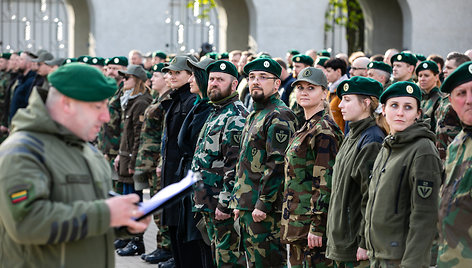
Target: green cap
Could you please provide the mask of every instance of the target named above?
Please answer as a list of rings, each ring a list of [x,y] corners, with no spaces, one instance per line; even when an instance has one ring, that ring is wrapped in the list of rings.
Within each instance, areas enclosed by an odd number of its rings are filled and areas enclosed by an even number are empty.
[[[205,55],[205,56],[209,58],[211,58],[215,60],[217,60],[218,56],[218,53],[216,52],[210,52]]]
[[[165,60],[167,57],[167,56],[164,52],[160,51],[156,51],[152,53],[152,57],[158,57]]]
[[[435,74],[439,74],[439,69],[437,64],[433,61],[425,60],[426,61],[422,61],[417,67],[415,72],[417,76],[419,72],[425,70],[430,70]]]
[[[148,79],[146,72],[142,66],[140,65],[130,65],[127,70],[123,71],[118,71],[118,74],[122,76],[131,75],[133,75],[139,78],[140,80],[145,81]]]
[[[397,54],[396,54],[391,57],[391,64],[394,65],[392,64],[396,61],[400,62],[404,62],[411,65],[415,66],[418,60],[417,59],[413,54],[405,52],[401,52]]]
[[[419,101],[421,102],[422,98],[421,90],[420,89],[415,83],[406,81],[400,81],[402,82],[397,82],[388,87],[381,95],[380,98],[380,103],[385,104],[388,99],[394,97],[402,97],[406,96],[415,98]]]
[[[314,67],[307,67],[302,70],[301,71],[297,78],[297,80],[292,83],[291,86],[294,87],[298,82],[303,81],[307,82],[314,85],[319,85],[326,89],[328,88],[328,82],[326,77],[322,70]]]
[[[336,92],[337,96],[341,99],[343,95],[348,95],[353,94],[360,95],[373,96],[379,98],[383,90],[383,87],[381,83],[373,79],[359,76],[355,76],[347,80],[342,81],[338,86]]]
[[[0,57],[5,59],[9,60],[11,56],[11,53],[0,53]]]
[[[384,71],[390,74],[392,74],[392,67],[389,65],[383,62],[379,61],[373,61],[369,63],[367,67],[369,68],[367,69],[376,69]]]
[[[292,55],[296,55],[301,53],[297,50],[288,50],[288,53]]]
[[[318,51],[317,54],[319,56],[331,57],[331,53],[329,51],[325,50],[320,50],[322,51]]]
[[[243,69],[244,73],[248,75],[252,71],[264,71],[273,74],[279,78],[280,78],[281,73],[282,69],[280,65],[274,60],[270,58],[258,58],[246,64]]]
[[[64,63],[65,64],[73,63],[74,62],[78,62],[77,58],[67,58]]]
[[[193,71],[195,67],[196,68],[203,70],[207,70],[205,69],[212,63],[216,61],[210,58],[204,58],[199,61],[196,61],[191,59],[187,59],[187,64]]]
[[[472,81],[472,61],[469,61],[462,64],[447,77],[441,87],[441,91],[445,93],[451,93],[456,87],[468,82]]]
[[[53,58],[55,59],[45,61],[45,65],[46,64],[50,66],[56,66],[54,65],[60,66],[64,64],[65,63],[65,59],[63,58]]]
[[[328,57],[320,56],[318,57],[317,58],[315,63],[315,67],[317,65],[323,66],[324,67],[325,62],[329,60],[330,58]]]
[[[227,52],[222,52],[224,53],[220,53],[218,56],[218,58],[219,60],[224,59],[229,59],[229,53]]]
[[[112,64],[124,66],[128,66],[128,61],[127,57],[123,56],[116,56],[108,59],[107,65]]]
[[[212,72],[220,72],[229,74],[236,78],[238,78],[238,72],[236,67],[235,66],[235,65],[228,61],[220,60],[207,65],[209,66],[207,68],[206,66],[206,71],[209,75]]]
[[[160,63],[153,65],[151,69],[154,72],[162,72],[162,69],[166,66],[165,63]]]
[[[52,54],[46,51],[45,51],[40,54],[39,54],[38,58],[30,60],[33,62],[44,62],[50,60],[52,60],[54,58]]]
[[[60,67],[55,71],[49,74],[47,78],[51,85],[64,95],[73,99],[86,102],[95,102],[102,101],[114,95],[117,89],[116,82],[113,78],[105,77],[99,69],[91,66],[78,63],[70,63]]]
[[[310,56],[302,54],[298,54],[292,57],[292,62],[297,63],[302,63],[309,66],[313,66],[314,61],[313,60]]]
[[[192,72],[191,68],[187,65],[187,61],[188,57],[184,56],[177,56],[173,58],[169,65],[163,68],[162,71],[165,72],[172,70],[173,71],[181,71],[185,70],[189,72]]]
[[[86,55],[82,55],[84,56],[80,56],[77,58],[77,62],[80,62],[88,64],[92,63],[90,62],[92,58],[93,57]]]
[[[105,59],[101,57],[92,57],[90,63],[90,64],[94,65],[105,66]]]
[[[415,58],[416,56],[417,60],[422,61],[426,61],[426,57],[422,54],[415,54]]]

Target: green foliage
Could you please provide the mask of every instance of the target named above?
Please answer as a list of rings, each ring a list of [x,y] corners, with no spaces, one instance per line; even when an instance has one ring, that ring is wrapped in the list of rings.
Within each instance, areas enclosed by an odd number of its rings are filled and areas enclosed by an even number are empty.
[[[195,1],[189,1],[187,5],[187,7],[193,10],[195,6],[195,3],[198,2],[199,7],[200,11],[198,17],[198,18],[203,19],[209,19],[209,14],[211,10],[217,6],[214,0],[199,0]]]

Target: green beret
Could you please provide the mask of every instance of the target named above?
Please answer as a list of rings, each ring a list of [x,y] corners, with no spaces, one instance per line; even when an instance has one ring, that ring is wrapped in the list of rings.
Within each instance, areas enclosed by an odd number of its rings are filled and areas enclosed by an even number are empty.
[[[206,71],[209,75],[212,72],[220,72],[229,74],[236,78],[238,78],[238,72],[236,67],[235,66],[235,65],[228,61],[220,60],[210,64],[206,69]]]
[[[468,82],[472,81],[472,61],[469,61],[462,64],[447,77],[441,87],[441,91],[445,93],[451,93],[456,87]]]
[[[11,56],[11,53],[0,53],[0,57],[5,59],[9,60]]]
[[[162,69],[166,66],[165,63],[160,63],[153,65],[151,69],[154,72],[162,72]]]
[[[77,62],[83,62],[81,63],[91,64],[91,60],[92,58],[91,56],[83,55],[84,56],[80,56],[77,58]]]
[[[164,52],[160,51],[156,51],[152,53],[152,57],[158,57],[165,60],[167,57],[167,56]]]
[[[92,57],[91,62],[90,60],[90,64],[94,65],[105,66],[105,59],[101,57]]]
[[[415,72],[417,76],[419,72],[425,70],[430,70],[435,74],[439,74],[439,69],[437,64],[433,61],[425,60],[426,61],[422,61],[417,67]]]
[[[189,72],[192,72],[191,68],[187,65],[187,61],[188,57],[184,56],[177,56],[173,58],[169,65],[163,68],[162,71],[165,72],[172,70],[173,71],[181,71],[185,70]]]
[[[411,65],[415,66],[418,60],[417,59],[413,54],[405,52],[401,52],[397,54],[396,54],[391,57],[391,64],[394,65],[392,64],[396,61],[400,62],[404,62]]]
[[[280,78],[281,73],[282,69],[280,65],[274,60],[270,58],[258,58],[246,64],[243,69],[244,73],[248,75],[252,71],[264,71],[273,74],[279,78]]]
[[[107,63],[107,65],[109,64],[113,64],[117,65],[126,66],[124,67],[128,66],[128,61],[127,57],[123,56],[116,56],[111,58],[110,58]]]
[[[302,63],[309,66],[313,66],[314,61],[313,60],[310,56],[302,54],[298,54],[292,57],[292,62],[297,63]]]
[[[415,83],[406,81],[400,81],[402,82],[397,82],[388,87],[381,95],[380,98],[380,103],[385,104],[388,99],[394,97],[401,97],[406,96],[416,98],[420,103],[422,99],[421,89],[420,91],[420,89]]]
[[[55,71],[49,74],[47,78],[51,85],[64,95],[73,99],[86,102],[95,102],[102,101],[114,95],[117,89],[116,81],[112,78],[107,77],[98,69],[91,66],[78,63],[70,63],[60,67]]]
[[[64,64],[68,64],[74,62],[78,62],[77,58],[67,58],[64,63]]]
[[[187,60],[187,64],[193,71],[196,68],[203,70],[207,70],[205,69],[212,63],[216,61],[210,58],[203,58],[199,61],[198,61],[188,58]]]
[[[336,95],[341,99],[343,95],[347,95],[352,94],[360,95],[373,96],[379,98],[383,91],[383,87],[381,83],[373,79],[365,77],[355,76],[347,80],[342,81],[338,86],[336,91]]]
[[[325,50],[320,50],[322,51],[318,51],[317,54],[318,56],[331,57],[331,53],[329,51]]]
[[[224,59],[229,59],[229,54],[228,52],[224,52],[218,55],[218,59],[221,59],[219,60]]]
[[[291,84],[292,88],[297,83],[301,81],[304,81],[314,85],[319,85],[326,89],[328,88],[328,82],[326,77],[323,71],[320,69],[313,67],[307,67],[302,70],[298,76],[296,81],[295,81]]]
[[[152,73],[148,71],[145,71],[146,73],[147,78],[150,79],[152,78]]]
[[[289,50],[288,53],[292,55],[296,55],[301,53],[297,50]]]
[[[379,61],[373,61],[369,63],[367,67],[369,68],[367,69],[376,69],[384,71],[390,74],[392,74],[392,67],[389,65],[383,62]]]
[[[324,67],[325,62],[329,60],[330,58],[328,57],[320,56],[318,57],[317,58],[315,63],[315,67],[317,65],[323,66]]]
[[[118,74],[122,76],[130,75],[134,75],[135,76],[141,80],[145,82],[148,78],[148,77],[145,70],[144,69],[141,65],[130,65],[127,70],[122,71],[118,71]]]
[[[417,59],[417,60],[421,61],[425,61],[426,59],[426,57],[422,54],[415,54],[415,56]]]
[[[218,56],[218,53],[216,52],[210,52],[205,55],[205,56],[209,58],[211,58],[215,60],[217,60]]]

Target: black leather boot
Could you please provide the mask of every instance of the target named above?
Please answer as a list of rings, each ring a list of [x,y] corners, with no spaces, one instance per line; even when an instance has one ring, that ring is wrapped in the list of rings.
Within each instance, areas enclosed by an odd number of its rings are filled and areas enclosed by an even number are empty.
[[[129,239],[118,239],[114,241],[114,245],[115,249],[120,249],[125,247],[131,240]]]
[[[175,262],[174,258],[170,258],[170,259],[164,262],[162,262],[158,264],[158,268],[173,268],[177,266],[175,266]]]
[[[147,262],[153,264],[158,264],[158,263],[166,261],[172,257],[172,255],[170,251],[168,250],[160,249],[156,249],[155,251],[150,254],[149,254],[143,259]]]
[[[132,256],[139,255],[145,253],[145,248],[143,238],[142,236],[136,236],[123,248],[119,249],[116,251],[118,255],[123,256]]]

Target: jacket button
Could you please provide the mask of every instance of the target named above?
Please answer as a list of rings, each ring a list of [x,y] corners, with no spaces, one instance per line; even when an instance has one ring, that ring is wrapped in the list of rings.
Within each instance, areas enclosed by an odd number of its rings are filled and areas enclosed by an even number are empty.
[[[385,168],[382,168],[381,172],[384,173],[385,172]]]

